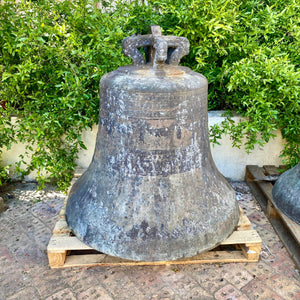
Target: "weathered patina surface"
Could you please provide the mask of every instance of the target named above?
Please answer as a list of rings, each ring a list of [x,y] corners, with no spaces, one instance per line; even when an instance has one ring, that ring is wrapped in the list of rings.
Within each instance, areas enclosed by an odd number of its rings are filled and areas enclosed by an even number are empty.
[[[272,192],[274,201],[279,209],[290,218],[294,221],[300,225],[300,163],[289,170],[283,173],[276,182],[273,188]]]
[[[153,27],[154,35],[130,37],[123,42],[123,52],[133,58],[135,64],[123,67],[106,75],[101,79],[100,88],[101,97],[100,122],[94,156],[89,168],[75,184],[70,193],[66,211],[67,222],[81,240],[92,247],[107,254],[124,258],[149,261],[170,260],[192,256],[214,247],[230,235],[238,222],[239,212],[234,191],[229,184],[216,168],[211,156],[208,135],[207,104],[207,81],[205,77],[186,68],[176,66],[182,56],[188,54],[189,44],[186,38],[160,36],[159,28]],[[138,47],[149,47],[145,58],[137,53]]]

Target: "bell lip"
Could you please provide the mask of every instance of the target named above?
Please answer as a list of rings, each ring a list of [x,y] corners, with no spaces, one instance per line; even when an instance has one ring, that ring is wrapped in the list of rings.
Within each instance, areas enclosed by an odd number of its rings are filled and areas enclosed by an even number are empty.
[[[85,236],[78,234],[68,221],[67,214],[66,217],[66,221],[73,232],[78,239],[87,245],[95,250],[110,256],[129,260],[138,261],[152,262],[171,261],[194,257],[195,256],[204,253],[213,249],[220,245],[223,241],[227,239],[236,229],[240,218],[240,211],[237,199],[232,203],[232,207],[231,211],[227,216],[227,221],[232,227],[226,226],[231,229],[229,229],[221,234],[218,235],[214,243],[210,242],[211,243],[205,245],[202,241],[206,239],[207,235],[214,235],[217,230],[217,226],[213,226],[211,230],[202,235],[197,235],[193,237],[190,241],[199,240],[199,245],[203,245],[197,249],[192,250],[189,248],[184,248],[179,251],[182,253],[177,255],[173,253],[172,257],[168,257],[160,255],[159,257],[155,257],[155,255],[149,254],[139,254],[138,256],[136,252],[131,252],[132,256],[127,252],[128,255],[124,255],[115,251],[108,250],[103,247],[101,241],[88,241]],[[139,246],[144,249],[149,247],[149,243],[144,243],[146,244]],[[121,244],[127,248],[132,242],[132,241]],[[179,240],[184,245],[188,240],[183,238]]]
[[[170,258],[166,257],[155,258],[151,255],[146,255],[142,256],[141,254],[138,258],[136,256],[124,255],[116,253],[113,251],[105,251],[105,249],[103,249],[99,248],[97,244],[88,242],[83,238],[79,236],[75,233],[75,236],[84,243],[95,250],[105,254],[111,256],[123,259],[131,260],[139,262],[140,261],[151,262],[172,261],[179,260],[187,258],[190,258],[200,254],[205,253],[217,247],[231,235],[234,231],[238,222],[239,218],[237,218],[237,221],[235,226],[220,238],[218,239],[216,243],[210,244],[205,247],[203,246],[202,248],[198,248],[198,250],[188,252],[189,251],[184,251],[187,249],[182,249],[182,252],[186,252],[184,255],[174,255]]]

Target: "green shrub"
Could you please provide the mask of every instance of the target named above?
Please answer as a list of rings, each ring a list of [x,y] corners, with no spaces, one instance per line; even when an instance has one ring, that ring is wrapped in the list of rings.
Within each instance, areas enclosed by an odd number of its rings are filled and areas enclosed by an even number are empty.
[[[28,142],[27,152],[21,157],[16,170],[25,175],[33,170],[37,170],[37,179],[42,184],[48,180],[45,175],[50,175],[49,180],[56,180],[60,189],[65,189],[71,180],[75,166],[74,160],[77,156],[79,148],[85,148],[80,136],[82,130],[91,126],[98,121],[99,100],[98,91],[99,81],[102,75],[129,61],[121,53],[120,45],[122,40],[129,33],[124,33],[118,25],[120,16],[113,14],[101,13],[88,1],[65,1],[61,2],[47,1],[31,2],[23,0],[20,4],[7,2],[0,6],[0,61],[1,75],[0,98],[3,104],[0,110],[1,116],[0,147],[9,146],[13,141]],[[23,158],[32,151],[31,162],[21,169],[21,163],[25,163]],[[17,124],[10,124],[10,118],[12,114],[18,117]]]
[[[8,182],[10,178],[9,175],[8,166],[4,167],[1,167],[0,165],[0,187],[6,182]]]
[[[228,116],[222,127],[214,126],[211,130],[212,141],[216,141],[223,133],[230,133],[234,146],[240,146],[242,137],[247,137],[246,150],[250,151],[257,142],[262,145],[274,135],[274,130],[279,128],[287,142],[282,156],[290,166],[299,162],[299,63],[300,27],[299,22],[300,6],[297,0],[242,1],[232,0],[148,0],[147,5],[140,1],[119,1],[113,9],[108,2],[103,1],[103,7],[108,6],[102,13],[90,0],[58,1],[45,0],[36,2],[26,1],[5,1],[0,7],[0,115],[0,149],[18,141],[28,143],[27,149],[17,165],[17,171],[24,175],[35,169],[38,174],[37,179],[42,185],[48,180],[56,180],[60,189],[67,189],[75,168],[74,160],[80,148],[85,148],[80,138],[80,132],[98,122],[98,85],[102,75],[131,61],[121,54],[121,39],[134,33],[147,33],[151,24],[161,25],[165,34],[186,36],[191,44],[191,52],[181,63],[205,75],[209,81],[209,109],[223,109],[234,110],[248,118],[243,122],[235,125]],[[31,162],[24,166],[24,157],[31,154]],[[18,117],[16,125],[10,122],[11,114]]]

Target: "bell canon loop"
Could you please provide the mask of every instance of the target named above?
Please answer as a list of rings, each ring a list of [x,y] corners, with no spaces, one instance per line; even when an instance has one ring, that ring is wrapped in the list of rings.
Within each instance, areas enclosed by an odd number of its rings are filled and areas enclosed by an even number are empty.
[[[100,82],[100,100],[99,127],[93,159],[87,170],[75,183],[70,192],[66,209],[66,219],[69,226],[80,240],[97,250],[110,255],[128,259],[144,261],[165,261],[189,257],[214,248],[230,235],[238,223],[239,211],[234,190],[227,181],[218,171],[211,156],[208,132],[207,99],[208,82],[204,76],[178,65],[181,58],[189,53],[189,43],[186,38],[173,36],[161,36],[160,26],[151,26],[152,34],[128,37],[123,42],[123,53],[132,59],[132,65],[122,67],[103,76]],[[144,48],[144,56],[138,49]]]

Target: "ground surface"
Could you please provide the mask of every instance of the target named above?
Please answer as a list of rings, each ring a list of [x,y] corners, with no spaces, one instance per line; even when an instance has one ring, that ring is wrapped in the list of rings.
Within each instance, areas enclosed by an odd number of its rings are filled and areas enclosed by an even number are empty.
[[[47,259],[46,248],[64,200],[66,196],[50,188],[42,192],[37,192],[35,184],[29,183],[10,186],[8,191],[2,194],[9,209],[0,214],[0,299],[106,299],[228,299],[300,299],[300,276],[287,252],[264,215],[259,208],[247,186],[244,182],[233,182],[240,205],[251,221],[263,240],[263,245],[260,262],[256,263],[240,263],[228,264],[127,267],[103,267],[60,269],[49,269]]]

